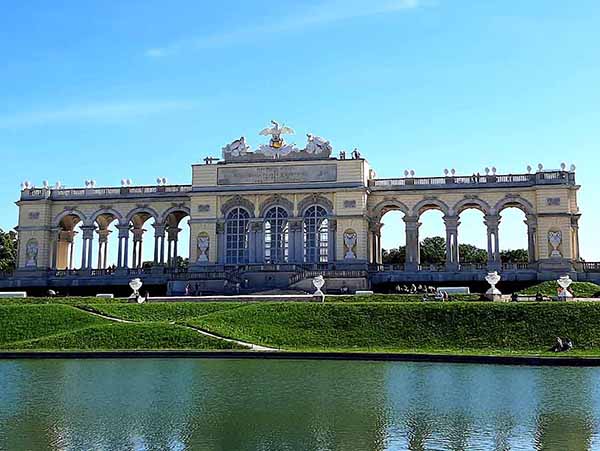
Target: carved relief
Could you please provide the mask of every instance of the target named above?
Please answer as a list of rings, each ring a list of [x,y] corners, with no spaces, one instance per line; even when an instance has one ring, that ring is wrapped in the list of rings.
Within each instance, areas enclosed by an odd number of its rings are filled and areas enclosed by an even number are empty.
[[[357,239],[357,234],[355,230],[352,229],[348,229],[344,232],[343,236],[345,253],[344,258],[347,259],[357,259],[356,251]]]
[[[37,240],[32,238],[26,244],[26,258],[25,267],[37,267],[37,261],[39,245]]]
[[[550,255],[551,258],[558,258],[562,257],[562,253],[558,249],[562,241],[562,233],[560,230],[556,231],[548,231],[548,241],[551,246],[551,250]]]
[[[333,210],[333,205],[331,201],[324,197],[315,193],[301,200],[298,204],[298,212],[301,214],[309,207],[313,205],[320,205],[326,209],[328,213],[332,214]]]
[[[235,195],[224,203],[221,208],[221,214],[226,215],[232,208],[239,207],[245,208],[247,210],[251,217],[254,217],[254,204],[247,199],[239,195]]]
[[[210,247],[210,238],[207,232],[201,232],[198,236],[197,243],[198,251],[198,255],[197,262],[209,262],[208,252]]]

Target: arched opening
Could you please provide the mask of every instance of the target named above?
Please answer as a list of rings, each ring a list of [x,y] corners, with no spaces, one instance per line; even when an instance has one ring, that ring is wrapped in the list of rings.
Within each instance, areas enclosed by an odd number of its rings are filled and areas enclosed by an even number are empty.
[[[386,265],[404,265],[406,260],[406,228],[404,219],[405,215],[402,211],[391,208],[384,211],[381,220],[381,245],[382,249],[381,262]]]
[[[135,269],[140,269],[152,266],[153,261],[148,259],[147,255],[152,255],[154,248],[154,240],[148,238],[152,235],[147,233],[149,230],[153,230],[157,219],[149,212],[145,211],[140,211],[131,216],[130,223],[129,239],[130,243],[128,251],[125,253],[126,257],[126,261],[124,266]]]
[[[267,211],[264,218],[264,259],[266,263],[276,264],[279,263],[285,263],[288,261],[289,241],[289,235],[288,212],[282,207],[278,206],[274,206]]]
[[[235,207],[226,214],[225,225],[225,262],[228,264],[244,264],[248,262],[249,221],[250,215],[246,209],[239,207]]]
[[[459,261],[463,270],[470,267],[481,268],[486,268],[488,261],[487,229],[486,229],[484,212],[478,206],[467,206],[458,212],[459,216],[458,235],[460,237],[459,244]]]
[[[521,208],[514,206],[508,206],[499,212],[500,219],[499,228],[499,252],[501,264],[510,265],[527,264],[529,260],[528,243],[528,227],[526,221],[526,214]]]
[[[167,238],[166,255],[167,265],[173,268],[182,269],[189,267],[190,234],[189,221],[189,213],[184,210],[176,210],[169,213],[164,219],[165,233]],[[160,251],[156,248],[155,255],[155,261],[157,264],[160,259],[159,255]],[[154,247],[158,246],[158,242],[156,242]]]
[[[93,254],[92,263],[92,268],[106,270],[116,266],[117,258],[117,242],[118,232],[116,226],[118,223],[118,219],[113,213],[102,213],[95,218],[95,234],[98,240],[93,240],[92,250]]]
[[[304,260],[307,263],[327,263],[329,251],[329,223],[327,211],[322,207],[318,205],[313,205],[305,210],[303,217]]]
[[[53,267],[59,270],[71,270],[80,267],[80,258],[83,246],[83,240],[81,231],[82,219],[76,214],[68,214],[61,218],[58,224],[59,229],[57,241],[52,263]]]
[[[446,228],[444,222],[444,213],[436,206],[427,206],[420,211],[419,218],[419,253],[419,262],[423,270],[438,270],[442,268],[446,261]]]

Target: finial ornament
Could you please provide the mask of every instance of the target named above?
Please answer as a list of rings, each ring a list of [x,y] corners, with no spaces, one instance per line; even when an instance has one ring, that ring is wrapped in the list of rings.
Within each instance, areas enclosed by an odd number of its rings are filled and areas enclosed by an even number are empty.
[[[243,136],[222,148],[222,153],[223,159],[227,162],[231,162],[240,161],[240,162],[269,160],[273,159],[282,160],[299,160],[326,159],[331,156],[333,149],[329,141],[319,136],[309,133],[306,134],[307,140],[306,145],[303,149],[298,147],[293,143],[288,143],[284,141],[283,136],[286,135],[296,134],[293,129],[274,120],[271,121],[272,126],[262,129],[259,134],[263,136],[271,136],[269,143],[260,145],[256,150],[252,150]],[[340,158],[346,159],[346,153],[341,151]],[[358,158],[356,151],[352,153],[352,158]]]
[[[284,146],[284,140],[280,137],[283,135],[290,134],[295,134],[295,132],[292,128],[285,126],[281,126],[276,120],[271,120],[272,127],[268,127],[263,129],[259,134],[265,136],[271,135],[271,137],[269,145],[274,148],[278,149]]]

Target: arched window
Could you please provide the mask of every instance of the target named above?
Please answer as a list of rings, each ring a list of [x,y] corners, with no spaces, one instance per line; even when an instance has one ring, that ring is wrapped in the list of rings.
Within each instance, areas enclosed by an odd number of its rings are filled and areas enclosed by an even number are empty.
[[[275,206],[268,210],[265,216],[264,231],[264,236],[265,250],[264,257],[266,263],[284,263],[288,261],[288,215],[285,209],[279,206]]]
[[[226,218],[226,256],[226,264],[240,264],[247,263],[248,259],[248,240],[249,218],[249,214],[244,208],[236,207],[229,212]]]
[[[314,205],[308,208],[304,214],[303,224],[304,246],[304,261],[308,263],[326,263],[328,259],[329,224],[326,211],[323,207]]]

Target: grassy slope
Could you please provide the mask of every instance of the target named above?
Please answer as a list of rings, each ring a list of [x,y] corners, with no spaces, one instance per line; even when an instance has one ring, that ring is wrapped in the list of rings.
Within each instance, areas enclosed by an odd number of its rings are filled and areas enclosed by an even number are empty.
[[[86,327],[91,325],[106,324],[108,321],[95,317],[70,306],[60,305],[11,305],[7,306],[0,306],[0,346],[8,342],[32,339]]]
[[[347,295],[326,296],[326,302],[407,302],[418,302],[422,301],[424,294],[376,294],[372,295],[359,296]],[[482,295],[478,294],[472,294],[464,295],[461,294],[457,295],[450,295],[450,301],[479,301]]]
[[[558,284],[556,281],[546,281],[523,290],[518,293],[524,295],[536,295],[538,292],[545,296],[553,297],[557,296]],[[578,297],[593,297],[598,294],[600,294],[600,286],[590,282],[573,282],[570,288],[572,289],[575,296]]]
[[[28,297],[26,298],[0,298],[0,306],[5,305],[26,305],[49,304],[79,305],[84,304],[122,304],[127,303],[127,298],[111,298],[83,297]]]
[[[109,304],[103,305],[99,304],[85,305],[86,309],[105,315],[131,321],[142,322],[165,322],[182,321],[192,318],[201,316],[219,311],[240,307],[245,304],[228,302],[216,302],[206,303],[165,303],[139,304]]]
[[[141,307],[147,308],[148,318],[143,322],[136,324],[115,323],[98,317],[69,305],[55,304],[28,305],[0,305],[0,349],[37,349],[41,350],[82,349],[114,350],[129,349],[230,349],[238,347],[223,341],[204,336],[195,331],[179,326],[152,322],[161,315],[152,312],[158,310],[164,312],[163,318],[179,315],[184,316],[182,312],[188,310],[184,304],[163,304],[139,306],[132,304],[113,305],[106,303],[103,307],[108,310],[112,307],[122,307],[133,312]],[[198,316],[201,312],[216,311],[218,305],[194,309],[194,316]]]
[[[447,303],[313,304],[257,304],[211,314],[189,321],[194,325],[219,334],[253,342],[291,349],[360,349],[417,351],[466,350],[490,352],[542,352],[551,346],[556,335],[572,337],[577,349],[600,350],[600,303],[549,303],[543,304],[471,303]]]
[[[238,349],[243,347],[234,344],[204,336],[193,330],[179,326],[147,323],[141,324],[113,323],[104,325],[94,326],[32,340],[9,343],[2,346],[6,349],[49,350],[143,350],[206,349],[211,350]]]

